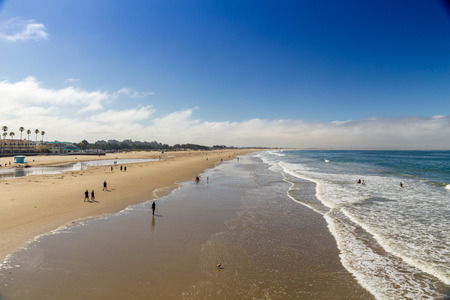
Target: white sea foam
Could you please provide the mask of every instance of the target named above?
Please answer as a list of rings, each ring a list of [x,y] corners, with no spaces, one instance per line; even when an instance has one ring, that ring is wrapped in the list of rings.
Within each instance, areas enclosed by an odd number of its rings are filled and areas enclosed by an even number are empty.
[[[282,157],[286,156],[285,154],[281,152],[283,150],[280,150],[276,151],[268,151],[269,154],[270,152],[270,154]]]
[[[374,236],[383,248],[401,258],[411,265],[438,278],[446,284],[450,284],[450,267],[445,261],[445,257],[450,258],[450,245],[448,239],[450,223],[446,217],[445,211],[430,211],[427,207],[431,205],[438,206],[444,205],[439,189],[431,189],[422,183],[408,184],[411,189],[402,189],[392,184],[392,178],[377,176],[370,176],[366,182],[370,182],[365,186],[354,184],[339,184],[333,179],[318,186],[317,197],[329,206],[336,208],[342,208],[352,220]],[[369,199],[380,199],[378,204],[364,203]]]
[[[321,215],[325,214],[321,211],[312,206],[307,204],[308,203],[298,201],[298,200],[291,196],[290,192],[292,188],[294,185],[293,183],[288,181],[286,178],[285,174],[283,174],[284,181],[285,181],[291,184],[287,192],[287,196],[292,200],[295,202],[299,203],[305,206]]]
[[[432,299],[442,297],[437,291],[434,279],[430,279],[428,273],[448,285],[450,281],[450,238],[449,184],[443,188],[417,176],[403,177],[401,170],[397,172],[386,172],[381,169],[373,169],[361,168],[359,164],[343,163],[325,164],[326,159],[316,160],[287,155],[281,162],[273,156],[265,161],[280,167],[285,174],[314,182],[316,186],[316,197],[333,212],[328,214],[326,218],[332,232],[338,242],[344,265],[357,277],[361,284],[379,298],[409,298]],[[355,229],[358,225],[376,240],[378,245],[385,249],[389,254],[381,254],[370,249],[369,245],[361,242]],[[388,275],[378,277],[371,271],[387,269]],[[359,178],[365,181],[364,185],[355,183]],[[403,188],[399,185],[401,180]]]
[[[369,247],[354,234],[355,228],[348,223],[336,220],[328,215],[324,215],[329,227],[329,228],[336,240],[341,253],[341,260],[345,268],[355,275],[359,283],[374,295],[378,299],[435,299],[439,298],[440,294],[434,291],[431,282],[425,280],[419,281],[415,280],[416,271],[396,258],[378,254]]]
[[[342,211],[351,221],[360,226],[367,232],[371,234],[384,249],[390,253],[400,258],[410,265],[419,269],[438,278],[446,284],[450,284],[450,267],[445,265],[444,257],[450,257],[450,253],[447,247],[445,247],[445,241],[443,240],[438,240],[417,244],[417,242],[408,242],[400,237],[396,239],[393,237],[386,238],[385,231],[381,232],[376,228],[372,227],[347,211],[346,209],[342,209]],[[432,263],[438,259],[439,264]],[[441,248],[441,251],[439,251],[435,248]]]

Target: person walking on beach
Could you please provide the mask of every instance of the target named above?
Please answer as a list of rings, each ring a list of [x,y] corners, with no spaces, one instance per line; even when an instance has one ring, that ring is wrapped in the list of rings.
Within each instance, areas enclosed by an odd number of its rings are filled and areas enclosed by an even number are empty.
[[[155,210],[156,206],[155,202],[153,200],[152,207],[152,215],[154,215]]]
[[[89,201],[89,191],[87,190],[86,189],[85,194],[84,202]]]
[[[94,190],[92,190],[91,193],[91,201],[94,202],[95,201],[95,197]]]
[[[103,186],[103,191],[105,191],[106,190],[107,192],[107,183],[108,182],[104,181]]]

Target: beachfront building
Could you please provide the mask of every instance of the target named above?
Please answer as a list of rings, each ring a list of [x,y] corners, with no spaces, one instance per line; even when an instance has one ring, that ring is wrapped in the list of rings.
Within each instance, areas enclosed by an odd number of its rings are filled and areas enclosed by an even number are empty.
[[[55,154],[60,154],[73,153],[80,152],[80,148],[70,142],[65,142],[55,141],[53,142],[37,142],[36,145],[36,150],[39,152],[45,152]]]
[[[35,152],[35,146],[34,142],[25,140],[15,139],[2,139],[1,141],[0,139],[1,151],[3,153],[26,153]]]

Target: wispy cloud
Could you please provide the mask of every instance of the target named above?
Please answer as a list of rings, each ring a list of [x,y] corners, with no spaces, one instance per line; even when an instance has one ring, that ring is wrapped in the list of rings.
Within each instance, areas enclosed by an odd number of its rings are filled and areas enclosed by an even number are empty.
[[[110,110],[104,112],[93,116],[88,119],[96,122],[107,123],[131,123],[137,121],[147,120],[154,111],[150,106],[147,106],[139,108],[133,109],[128,109],[120,111]]]
[[[129,88],[123,88],[121,89],[115,93],[115,96],[124,96],[122,95],[128,96],[132,98],[143,98],[149,96],[153,96],[154,94],[154,92],[138,92]]]
[[[48,39],[49,35],[46,30],[45,25],[41,23],[38,23],[34,20],[25,20],[19,17],[17,17],[9,20],[0,24],[0,39],[12,42],[31,40],[35,40],[36,41]]]
[[[76,78],[68,78],[63,81],[67,84],[71,84],[79,82],[80,80]]]
[[[450,149],[450,116],[442,115],[425,117],[382,118],[376,117],[360,120],[335,121],[328,123],[308,123],[301,120],[270,120],[255,118],[238,122],[216,122],[204,121],[194,116],[198,109],[177,110],[162,116],[156,116],[155,108],[147,104],[138,104],[134,107],[121,108],[128,98],[145,94],[126,88],[111,92],[98,90],[89,91],[71,86],[59,89],[46,88],[32,76],[18,82],[0,81],[0,114],[2,118],[2,125],[7,125],[11,131],[22,126],[28,129],[46,130],[46,137],[50,140],[60,140],[78,142],[86,138],[90,142],[112,139],[122,140],[126,139],[156,141],[169,144],[182,143],[195,143],[205,145],[254,146],[349,149]]]

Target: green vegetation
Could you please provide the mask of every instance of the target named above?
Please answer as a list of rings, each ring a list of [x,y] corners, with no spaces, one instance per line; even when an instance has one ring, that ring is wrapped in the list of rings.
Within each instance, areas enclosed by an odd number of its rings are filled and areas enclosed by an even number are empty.
[[[177,144],[170,146],[167,144],[163,144],[156,141],[146,142],[127,140],[120,141],[114,140],[109,140],[107,141],[101,140],[94,143],[90,143],[86,140],[84,140],[77,144],[76,145],[83,151],[139,151],[162,150],[166,151],[189,150],[200,150],[223,149],[233,149],[236,147],[229,147],[221,145],[215,145],[212,147],[194,144]]]

